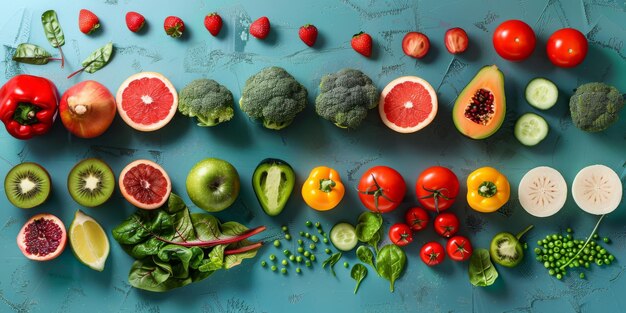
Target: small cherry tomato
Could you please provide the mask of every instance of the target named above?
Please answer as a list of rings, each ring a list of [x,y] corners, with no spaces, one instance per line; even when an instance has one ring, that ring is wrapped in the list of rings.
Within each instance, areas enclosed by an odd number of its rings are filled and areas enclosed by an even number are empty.
[[[586,56],[588,51],[588,42],[584,35],[578,30],[571,28],[563,28],[553,33],[548,39],[546,47],[548,57],[553,64],[560,67],[569,68],[574,67],[582,63]]]
[[[405,221],[407,225],[409,225],[412,230],[417,231],[424,229],[427,226],[429,219],[428,213],[422,208],[418,207],[414,207],[407,210],[405,214]]]
[[[403,223],[396,223],[391,226],[389,230],[389,237],[392,242],[393,243],[398,246],[405,246],[413,241],[413,236],[410,226]]]
[[[459,225],[459,221],[456,215],[447,211],[436,216],[433,223],[434,225],[435,232],[444,237],[448,238],[454,235],[458,231]]]
[[[502,23],[495,29],[493,37],[493,44],[496,51],[502,58],[511,61],[520,61],[529,57],[532,53],[535,47],[536,41],[535,33],[529,25],[522,21],[518,20],[509,20]]]
[[[452,260],[457,261],[464,261],[469,259],[473,253],[473,249],[471,244],[468,238],[461,236],[457,235],[450,238],[446,245],[446,250],[448,255]]]
[[[433,266],[439,264],[444,260],[445,256],[445,252],[443,247],[440,243],[436,242],[428,242],[421,248],[420,253],[420,258],[425,264],[429,266]]]

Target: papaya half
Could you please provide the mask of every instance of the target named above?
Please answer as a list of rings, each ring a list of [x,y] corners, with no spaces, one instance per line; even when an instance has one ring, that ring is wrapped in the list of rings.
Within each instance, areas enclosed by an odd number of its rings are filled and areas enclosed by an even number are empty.
[[[469,82],[456,99],[452,113],[455,126],[462,134],[473,139],[484,139],[494,134],[501,126],[505,118],[506,112],[506,106],[504,82],[504,74],[494,65],[489,65],[482,68],[470,82]]]

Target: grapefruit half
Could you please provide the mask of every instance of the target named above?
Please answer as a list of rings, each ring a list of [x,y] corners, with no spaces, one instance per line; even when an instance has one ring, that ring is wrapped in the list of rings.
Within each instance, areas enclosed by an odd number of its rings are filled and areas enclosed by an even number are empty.
[[[145,132],[158,130],[170,122],[177,110],[178,102],[178,95],[174,87],[169,80],[159,73],[153,72],[143,72],[132,75],[122,83],[117,92],[116,99],[118,111],[123,120],[134,129]]]
[[[171,192],[171,182],[169,176],[161,166],[151,161],[142,159],[132,162],[125,167],[120,174],[119,179],[119,187],[122,194],[125,199],[138,208],[149,210],[156,209],[162,206],[168,199]]]
[[[431,123],[437,114],[438,104],[436,92],[428,82],[421,78],[413,76],[403,76],[392,81],[383,89],[380,100],[379,107],[379,113],[384,124],[393,130],[400,133],[412,133],[420,130]]]

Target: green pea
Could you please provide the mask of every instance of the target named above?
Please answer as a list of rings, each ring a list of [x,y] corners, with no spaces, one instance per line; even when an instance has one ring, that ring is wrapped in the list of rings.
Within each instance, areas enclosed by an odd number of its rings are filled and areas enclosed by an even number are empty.
[[[586,268],[590,268],[590,263],[589,262],[585,262],[584,267]]]
[[[525,242],[523,246],[524,249],[528,249],[528,244]]]
[[[309,245],[309,247],[311,250],[315,250],[316,249],[316,245],[312,243]]]
[[[595,263],[599,266],[603,265],[603,261],[601,259],[597,259],[596,258]]]
[[[585,274],[581,272],[579,275],[580,280],[581,279],[584,279],[585,278]]]
[[[308,251],[305,251],[303,255],[306,257],[308,257],[312,254]]]
[[[261,261],[261,265],[262,267],[266,267],[267,263],[266,261]]]
[[[305,264],[307,267],[311,267],[312,265],[311,261],[307,260],[306,260]]]
[[[572,229],[568,227],[566,230],[567,233],[571,233],[574,231]]]
[[[282,265],[286,266],[288,263],[288,261],[286,260],[282,260],[281,263]]]
[[[306,234],[305,232],[305,237],[308,238],[312,237],[311,236],[308,232]]]
[[[552,251],[555,253],[557,253],[561,251],[561,249],[557,246],[558,247],[554,247],[554,249]]]
[[[286,274],[287,273],[287,269],[285,268],[281,268],[281,272],[282,274]]]
[[[554,276],[555,275],[555,271],[552,269],[550,269],[549,272],[548,272],[550,276]]]
[[[561,254],[557,253],[554,254],[554,259],[561,259]]]
[[[552,240],[557,240],[558,239],[558,235],[557,234],[553,234],[551,237]]]
[[[283,232],[287,232],[288,230],[288,228],[285,224],[283,227],[282,225],[282,230]]]
[[[550,267],[550,262],[546,261],[545,263],[544,261],[544,267],[546,268],[550,268],[551,266]]]
[[[320,222],[316,222],[315,225],[316,228],[321,228],[321,223]]]
[[[291,252],[287,249],[286,248],[283,252],[285,256],[286,255],[287,256],[291,254]]]
[[[300,261],[301,263],[303,259],[302,256],[297,256],[296,258],[296,262],[300,263]]]
[[[555,246],[553,242],[549,242],[551,243],[548,243],[548,247],[551,248],[553,248]]]
[[[349,263],[348,262],[344,262],[343,264],[345,268],[348,268],[349,267]]]
[[[608,258],[604,258],[606,259],[603,259],[604,264],[609,265],[611,264],[611,262]]]
[[[331,254],[332,251],[329,249],[327,248],[324,250],[326,254]]]
[[[269,257],[270,260],[272,261],[276,260],[276,256],[273,254],[272,253]]]
[[[312,222],[307,220],[305,223],[306,226],[308,227],[312,226]]]
[[[541,256],[537,256],[536,259],[536,260],[542,262],[540,261],[544,261],[543,260]]]
[[[549,256],[548,259],[548,261],[553,262],[555,258],[553,257],[555,256]]]
[[[590,254],[590,249],[589,248],[585,248],[583,251],[584,254],[586,255]]]
[[[273,265],[272,264],[271,269],[272,271],[276,271],[277,270],[277,266]]]
[[[303,240],[299,239],[298,238],[297,244],[298,242],[298,245],[302,246],[303,244]]]
[[[304,231],[300,231],[299,234],[300,236],[304,236],[305,234],[305,232]]]
[[[570,241],[567,243],[567,246],[570,248],[574,246],[574,243]]]
[[[310,260],[313,261],[317,260],[316,259],[315,255],[311,254],[310,256]]]
[[[608,255],[608,257],[607,257],[610,261],[614,261],[615,257],[612,255]]]
[[[311,238],[312,241],[316,243],[319,241],[318,237],[314,235],[312,235]]]
[[[302,247],[298,247],[297,250],[298,253],[303,253],[304,252],[304,248]]]
[[[274,244],[275,247],[279,247],[281,245],[279,240],[275,240],[273,244]]]
[[[549,256],[545,254],[542,256],[542,260],[544,261],[548,261],[549,257]]]
[[[301,273],[301,269],[299,268],[300,267],[296,268],[296,273],[300,274]]]
[[[564,277],[559,273],[559,274],[556,275],[556,278],[560,280]]]
[[[284,237],[286,240],[291,240],[291,235],[289,234],[285,234]]]
[[[329,242],[328,238],[324,237],[322,241],[326,244]]]
[[[600,236],[596,233],[594,233],[592,237],[594,239],[598,239],[599,237]]]
[[[540,255],[541,255],[542,251],[540,248],[536,248],[535,249],[534,248],[535,254]]]
[[[294,262],[296,258],[293,254],[289,256],[289,260],[293,262],[293,260]]]
[[[608,243],[610,243],[610,239],[608,237],[604,237],[603,240],[603,242]]]

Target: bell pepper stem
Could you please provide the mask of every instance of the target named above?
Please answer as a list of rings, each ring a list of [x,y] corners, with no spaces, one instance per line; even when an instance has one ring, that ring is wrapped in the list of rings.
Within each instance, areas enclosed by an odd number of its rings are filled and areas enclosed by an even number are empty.
[[[516,237],[519,241],[521,237],[535,226],[531,224],[522,231],[517,234]]]
[[[488,198],[495,196],[498,192],[497,187],[493,182],[489,181],[483,181],[478,187],[478,194],[483,197]]]
[[[332,189],[336,186],[336,182],[330,179],[326,179],[320,179],[320,185],[319,189],[324,192],[328,193],[332,191]]]
[[[19,124],[24,125],[30,125],[34,124],[38,122],[36,115],[36,113],[42,109],[30,103],[19,103],[14,113],[14,120],[18,122]]]

